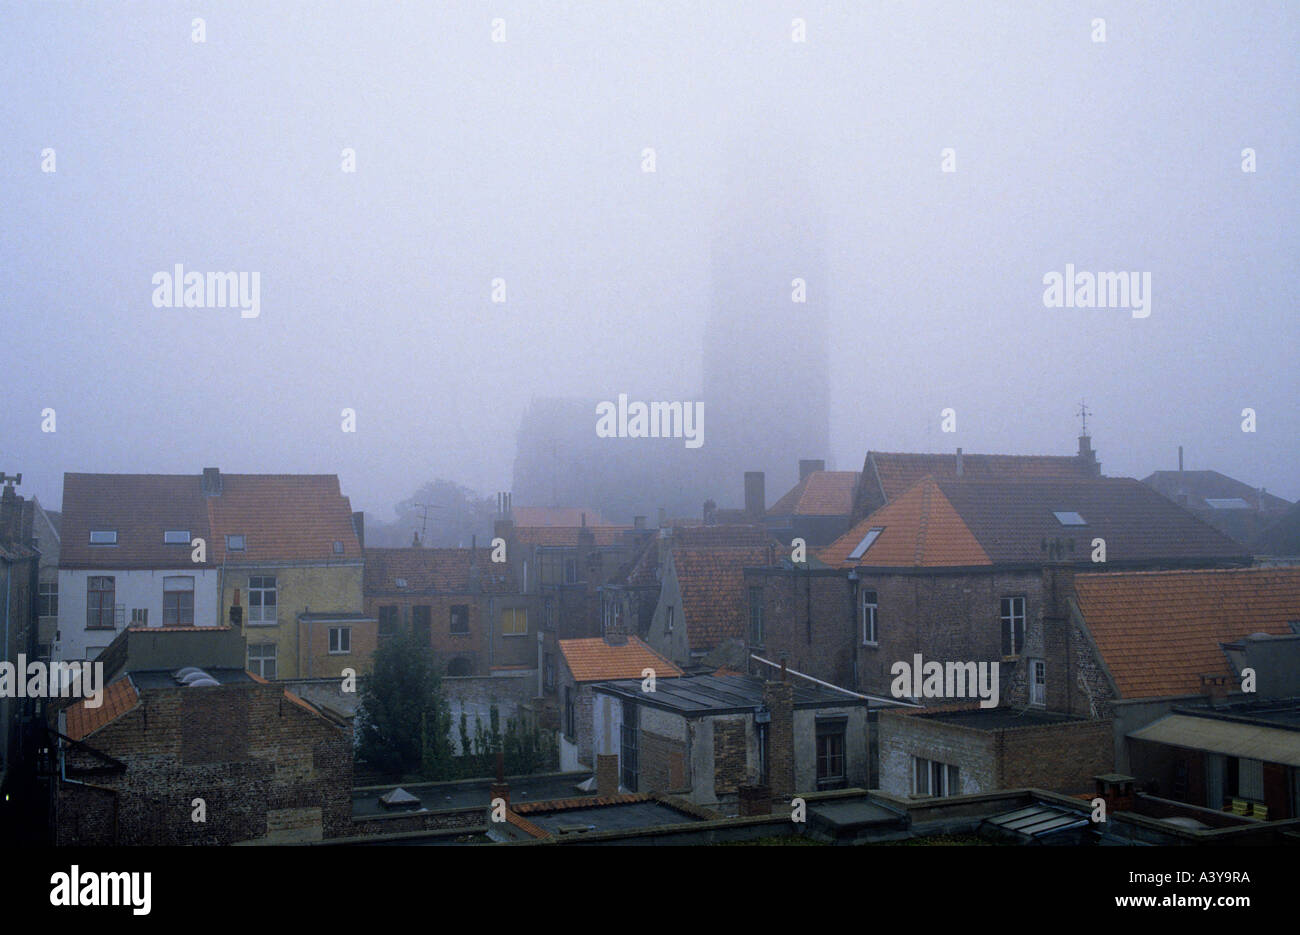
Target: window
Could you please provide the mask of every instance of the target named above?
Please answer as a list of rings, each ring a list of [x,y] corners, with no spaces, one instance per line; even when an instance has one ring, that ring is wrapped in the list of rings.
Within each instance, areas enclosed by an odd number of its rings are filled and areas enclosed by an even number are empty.
[[[842,787],[845,782],[845,738],[846,720],[842,718],[818,720],[816,727],[816,752],[817,789]]]
[[[350,637],[351,631],[351,627],[331,627],[329,630],[329,654],[347,654],[351,652],[351,641]]]
[[[431,644],[431,607],[427,605],[418,605],[412,608],[412,629],[414,638],[423,645]]]
[[[164,534],[164,544],[176,544],[189,545],[191,540],[189,530],[166,530]]]
[[[573,690],[572,686],[566,686],[564,690],[564,714],[565,736],[571,739],[576,739],[576,709],[573,696]]]
[[[564,561],[564,583],[569,584],[576,583],[578,579],[577,574],[577,562],[576,558],[570,557],[566,557]]]
[[[136,627],[144,627],[148,626],[148,608],[133,608],[131,612],[131,626]]]
[[[41,582],[38,586],[38,592],[39,616],[58,616],[58,587],[57,582]]]
[[[878,645],[878,601],[877,592],[873,590],[862,590],[861,595],[861,625],[863,645]]]
[[[1019,655],[1023,649],[1025,633],[1025,596],[1015,596],[1001,598],[1001,615],[1002,651],[1004,656],[1012,656]]]
[[[250,576],[248,584],[248,598],[249,606],[248,623],[255,625],[271,625],[277,623],[277,584],[275,576]]]
[[[544,682],[545,690],[550,691],[554,691],[555,679],[555,670],[553,656],[551,653],[544,653]]]
[[[1061,525],[1066,526],[1080,526],[1087,525],[1086,521],[1078,512],[1070,511],[1054,511],[1053,514]]]
[[[163,626],[194,626],[194,578],[190,576],[170,576],[164,578]]]
[[[398,608],[394,605],[384,605],[379,607],[378,620],[378,636],[383,637],[388,637],[396,635],[398,631]]]
[[[503,608],[501,615],[501,631],[504,636],[527,635],[527,613],[526,608]]]
[[[91,530],[89,534],[89,544],[94,545],[114,545],[118,544],[118,535],[116,530]]]
[[[763,589],[759,587],[749,587],[748,592],[749,618],[749,632],[751,645],[762,647],[764,640],[763,613]]]
[[[637,792],[639,765],[639,711],[635,702],[626,699],[622,700],[622,721],[620,727],[620,750],[621,784],[629,792]]]
[[[250,643],[247,648],[248,652],[248,671],[267,679],[275,679],[277,675],[276,659],[277,655],[277,647],[274,643],[254,644]]]
[[[959,767],[952,765],[913,756],[913,794],[942,797],[960,794]]]
[[[876,540],[883,531],[883,527],[872,527],[848,556],[851,559],[860,559]]]
[[[548,597],[544,599],[544,624],[547,629],[554,630],[556,626],[556,608],[553,598]]]
[[[90,576],[88,580],[87,607],[87,629],[115,629],[115,578],[110,576]]]
[[[407,588],[407,580],[402,577],[398,577],[394,579],[395,585],[398,589],[403,589]]]
[[[1036,705],[1046,705],[1046,667],[1045,660],[1036,659],[1031,661],[1030,668],[1030,703]]]
[[[450,633],[453,635],[469,635],[469,609],[468,605],[453,605],[450,609]]]
[[[242,552],[246,550],[246,537],[242,534],[226,535],[226,547],[228,551],[237,552]]]
[[[666,612],[666,633],[670,635],[673,631],[674,619],[674,613],[675,609],[674,605],[668,605]]]
[[[344,553],[344,543],[336,539],[333,543],[333,552],[340,555]]]

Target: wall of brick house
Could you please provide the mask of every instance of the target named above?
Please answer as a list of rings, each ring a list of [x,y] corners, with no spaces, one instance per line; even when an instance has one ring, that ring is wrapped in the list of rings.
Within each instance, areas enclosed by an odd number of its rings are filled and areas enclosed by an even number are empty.
[[[995,732],[998,739],[1000,771],[997,789],[1031,787],[1066,793],[1093,791],[1095,776],[1113,771],[1114,763],[1112,738],[1113,722],[1107,719],[1078,721],[1069,723],[1005,729]]]
[[[855,629],[849,581],[844,576],[777,574],[752,571],[745,574],[744,591],[736,596],[744,609],[748,651],[778,663],[783,658],[794,670],[846,687],[854,686]],[[749,588],[762,588],[764,637],[761,643],[754,643],[749,632]],[[749,671],[766,676],[771,674],[770,668],[751,661]]]
[[[116,844],[228,844],[247,840],[337,837],[351,829],[352,734],[285,697],[283,688],[275,684],[246,683],[209,688],[172,688],[142,691],[139,706],[85,739],[87,744],[127,764],[125,772],[94,778],[95,788],[65,782],[59,790],[60,813],[55,839],[61,844],[87,843],[106,834],[105,823],[96,824],[88,815],[104,803],[107,788],[116,791],[117,817]],[[70,749],[66,758],[70,767],[102,765],[86,752]],[[194,798],[202,798],[206,806],[206,822],[193,822]],[[303,827],[315,815],[315,828]]]
[[[410,632],[415,607],[426,606],[430,608],[430,644],[436,660],[444,674],[453,661],[458,660],[470,667],[468,671],[474,675],[488,675],[487,601],[484,595],[452,593],[434,595],[413,593],[367,593],[364,600],[365,614],[379,620],[381,607],[391,606],[397,608],[398,627],[403,631]],[[451,609],[456,606],[465,606],[468,611],[468,633],[454,635],[451,630]]]
[[[680,586],[670,558],[665,569],[660,594],[647,636],[646,641],[654,650],[680,666],[688,666],[692,664],[689,639],[689,621],[685,621]],[[668,632],[668,607],[673,607],[673,618],[672,633]],[[737,594],[737,601],[742,598]]]
[[[642,728],[639,737],[639,754],[641,758],[639,792],[689,793],[690,786],[686,767],[688,751],[686,742]]]
[[[363,590],[363,566],[357,562],[345,564],[286,566],[248,566],[226,569],[223,577],[220,621],[228,621],[235,590],[240,591],[240,603],[244,608],[245,631],[247,643],[275,643],[277,647],[277,677],[292,678],[309,677],[307,647],[299,645],[298,615],[309,611],[317,613],[358,613],[364,611]],[[255,576],[274,576],[276,580],[277,622],[271,625],[253,624],[249,621],[248,587],[249,578]],[[311,657],[311,664],[331,669],[327,652],[323,658]],[[367,663],[369,659],[357,657],[349,664],[354,668]],[[325,671],[314,675],[338,674]]]
[[[485,730],[490,729],[491,707],[497,706],[501,730],[509,718],[530,717],[536,713],[537,670],[515,670],[491,676],[473,677],[444,677],[441,684],[451,715],[450,730],[453,748],[457,754],[461,753],[460,732],[461,714],[465,714],[470,738],[474,737],[476,724],[481,722]]]
[[[906,798],[912,794],[912,757],[918,757],[959,766],[960,794],[972,794],[997,790],[998,769],[996,755],[995,737],[993,733],[948,724],[902,712],[882,710],[879,715],[877,728],[879,756],[879,788],[886,793]]]
[[[298,621],[299,637],[303,650],[302,678],[334,678],[342,676],[344,668],[352,668],[357,675],[368,674],[373,664],[373,655],[377,647],[377,623],[373,621],[352,621],[336,623],[316,621],[310,622]],[[345,628],[350,630],[350,650],[345,653],[330,653],[330,629]]]
[[[752,780],[747,768],[748,745],[747,740],[747,718],[742,716],[720,717],[711,718],[712,724],[713,758],[714,762],[713,775],[714,794],[718,796],[737,793],[739,786]]]
[[[577,683],[568,667],[561,658],[558,664],[556,701],[558,706],[559,728],[562,732],[567,728],[563,706],[566,691],[571,692],[574,702],[574,723],[575,732],[573,736],[564,735],[576,745],[578,759],[581,764],[594,768],[593,739],[593,703],[590,683]]]

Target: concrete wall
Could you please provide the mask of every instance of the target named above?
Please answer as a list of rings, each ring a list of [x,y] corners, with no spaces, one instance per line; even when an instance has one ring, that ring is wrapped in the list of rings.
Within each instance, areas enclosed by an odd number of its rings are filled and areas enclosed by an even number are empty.
[[[817,792],[816,757],[816,723],[818,718],[845,717],[845,765],[846,785],[866,787],[868,780],[869,758],[869,744],[868,709],[862,705],[853,705],[840,708],[794,709],[795,790],[801,792]]]
[[[462,712],[466,715],[467,727],[472,741],[475,734],[475,724],[481,722],[486,731],[490,726],[492,706],[497,707],[502,730],[508,719],[533,712],[536,704],[537,670],[512,670],[485,677],[443,677],[442,689],[451,713],[451,738],[454,755],[461,755],[460,726]]]
[[[192,576],[194,580],[194,625],[199,626],[215,626],[224,620],[218,616],[218,569],[189,566],[167,570],[61,569],[58,574],[59,590],[59,641],[62,647],[56,659],[71,660],[94,658],[98,651],[108,645],[122,628],[112,630],[86,629],[88,577],[109,576],[115,579],[114,603],[124,607],[123,627],[131,625],[133,608],[145,608],[148,612],[148,625],[163,626],[164,578],[171,576]]]

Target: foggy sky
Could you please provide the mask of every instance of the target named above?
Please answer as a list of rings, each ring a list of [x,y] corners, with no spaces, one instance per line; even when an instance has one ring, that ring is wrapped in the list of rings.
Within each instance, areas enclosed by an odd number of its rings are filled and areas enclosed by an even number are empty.
[[[1300,8],[1293,3],[1087,4],[345,2],[313,4],[0,4],[0,291],[6,390],[0,412],[0,470],[26,474],[20,491],[57,506],[64,471],[195,473],[212,464],[230,472],[337,472],[354,507],[385,516],[424,481],[444,476],[488,494],[509,487],[518,422],[532,397],[698,394],[705,323],[714,302],[711,251],[730,209],[749,190],[815,201],[826,265],[833,467],[858,470],[866,450],[1073,454],[1080,397],[1096,413],[1089,423],[1105,474],[1136,476],[1174,467],[1182,443],[1188,468],[1213,468],[1293,500],[1299,497],[1296,326]],[[151,276],[178,263],[191,270],[261,272],[261,317],[243,320],[237,309],[154,309]],[[1152,272],[1152,311],[1044,308],[1042,276],[1066,267]],[[492,278],[507,280],[508,303],[490,302]],[[939,412],[956,408],[958,432],[941,433]],[[956,149],[957,173],[940,173],[942,148]],[[807,19],[807,43],[790,42],[794,16]],[[343,407],[357,410],[357,433],[339,430]],[[1239,430],[1244,407],[1258,412],[1257,434]],[[1092,18],[1106,17],[1107,42],[1090,41]],[[1258,172],[1240,171],[1242,148],[1257,150]],[[206,18],[207,42],[191,42],[192,17]],[[343,148],[356,149],[357,173],[339,171]],[[57,150],[57,173],[39,171],[44,148]],[[57,410],[57,432],[41,433],[43,408]],[[491,43],[492,18],[506,20],[506,43]],[[641,172],[643,148],[656,149],[657,173]]]

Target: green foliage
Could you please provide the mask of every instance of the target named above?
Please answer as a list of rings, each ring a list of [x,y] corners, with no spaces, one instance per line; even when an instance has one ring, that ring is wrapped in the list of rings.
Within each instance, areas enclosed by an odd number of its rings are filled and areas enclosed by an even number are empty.
[[[448,747],[446,761],[436,762],[426,758],[424,774],[427,779],[476,778],[496,775],[496,753],[503,753],[505,770],[508,775],[519,775],[558,770],[559,758],[558,747],[552,732],[544,731],[528,718],[508,718],[503,726],[498,706],[491,705],[486,723],[476,718],[473,734],[469,729],[467,716],[463,710],[458,727],[463,754],[453,758]]]
[[[358,734],[358,758],[371,767],[389,774],[403,774],[421,770],[430,762],[444,762],[450,759],[449,731],[450,720],[431,649],[406,632],[384,640],[374,655],[372,673],[364,681],[356,722]]]

